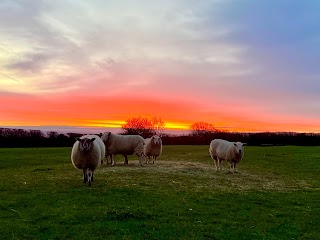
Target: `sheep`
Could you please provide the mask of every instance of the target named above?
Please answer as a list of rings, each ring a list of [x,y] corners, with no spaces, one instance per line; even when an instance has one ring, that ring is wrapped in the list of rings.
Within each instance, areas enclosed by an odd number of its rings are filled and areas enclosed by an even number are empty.
[[[106,149],[105,154],[105,155],[101,162],[101,164],[102,166],[104,162],[104,158],[106,160],[106,164],[107,164],[109,163],[109,159],[110,159],[110,164],[112,159],[112,154],[108,151]],[[102,133],[98,133],[100,134],[94,134],[100,137],[101,139]],[[102,140],[103,146],[104,144]]]
[[[128,155],[132,155],[134,152],[139,158],[139,162],[142,167],[142,159],[144,156],[144,138],[139,135],[120,135],[114,134],[110,132],[103,132],[101,138],[105,145],[106,151],[111,157],[112,166],[115,164],[114,157],[117,154],[122,154],[125,158],[125,163],[127,166],[128,162]]]
[[[145,156],[148,157],[148,164],[150,161],[150,157],[151,157],[153,161],[153,165],[155,162],[157,157],[161,155],[162,151],[162,141],[160,137],[160,136],[155,135],[150,138],[145,139],[144,153]]]
[[[85,135],[77,138],[72,148],[71,156],[71,160],[74,167],[78,169],[82,169],[83,175],[84,183],[88,183],[90,187],[92,185],[94,172],[100,165],[105,155],[105,146],[102,140],[96,135]]]
[[[244,149],[243,147],[244,143],[238,142],[230,142],[225,140],[219,139],[215,139],[210,142],[209,152],[211,157],[215,162],[216,169],[217,171],[221,170],[221,161],[224,160],[228,161],[230,165],[230,171],[233,173],[235,170],[236,164],[240,162],[242,158],[244,153]]]

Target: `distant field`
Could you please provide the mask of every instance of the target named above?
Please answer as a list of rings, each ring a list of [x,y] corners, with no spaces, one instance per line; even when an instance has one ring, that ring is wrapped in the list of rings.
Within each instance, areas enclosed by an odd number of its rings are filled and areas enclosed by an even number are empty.
[[[224,171],[215,172],[213,161],[209,157],[208,146],[164,146],[163,155],[155,165],[150,164],[140,167],[136,156],[129,157],[129,166],[123,166],[122,156],[117,156],[117,166],[104,165],[95,172],[95,180],[90,188],[82,183],[82,172],[73,168],[70,159],[71,148],[7,149],[0,149],[0,239],[226,239],[266,239],[282,240],[303,239],[320,239],[320,147],[297,147],[293,146],[275,147],[246,147],[244,160],[238,165],[238,172],[233,174],[227,173],[228,165],[224,162]]]

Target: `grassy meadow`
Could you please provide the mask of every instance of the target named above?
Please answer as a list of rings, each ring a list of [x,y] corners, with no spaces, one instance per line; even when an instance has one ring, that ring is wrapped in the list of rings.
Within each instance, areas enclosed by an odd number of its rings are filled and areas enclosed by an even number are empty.
[[[227,239],[277,240],[296,239],[320,239],[320,147],[298,147],[294,146],[260,147],[245,146],[245,158],[237,167],[239,171],[233,174],[228,173],[228,165],[224,162],[224,171],[216,172],[208,151],[208,146],[164,146],[163,154],[155,164],[146,164],[140,167],[136,156],[129,156],[129,166],[124,166],[122,156],[117,156],[117,166],[104,165],[95,172],[95,178],[92,187],[82,183],[82,171],[74,169],[70,160],[71,148],[5,148],[0,150],[0,239]]]

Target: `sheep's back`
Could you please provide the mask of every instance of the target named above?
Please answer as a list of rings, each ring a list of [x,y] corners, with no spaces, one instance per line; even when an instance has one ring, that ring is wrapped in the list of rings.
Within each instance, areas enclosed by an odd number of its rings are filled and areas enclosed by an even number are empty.
[[[213,155],[219,157],[221,159],[225,159],[228,150],[232,144],[231,142],[225,140],[219,139],[215,139],[211,141],[210,146],[210,150]]]
[[[141,136],[137,135],[115,135],[114,141],[112,145],[111,143],[111,149],[117,153],[126,154],[130,155],[134,153],[137,149],[139,150],[140,148],[143,152],[144,140]]]

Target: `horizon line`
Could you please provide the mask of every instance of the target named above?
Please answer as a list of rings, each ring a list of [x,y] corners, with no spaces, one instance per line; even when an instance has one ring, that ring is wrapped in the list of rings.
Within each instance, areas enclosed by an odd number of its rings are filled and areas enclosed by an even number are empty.
[[[33,130],[39,130],[45,132],[55,131],[56,132],[65,134],[72,133],[86,134],[107,131],[109,131],[113,133],[120,134],[123,129],[118,127],[106,127],[84,126],[76,126],[44,125],[28,125],[30,126],[22,125],[17,125],[15,126],[0,126],[0,128],[14,129]],[[320,132],[300,131],[268,131],[264,130],[260,131],[229,131],[230,127],[218,127],[216,130],[225,129],[220,132],[231,133],[244,133],[242,134],[251,133],[293,133],[320,134]],[[190,129],[165,128],[161,131],[167,134],[180,135],[184,135],[189,132],[189,134],[194,130]]]

